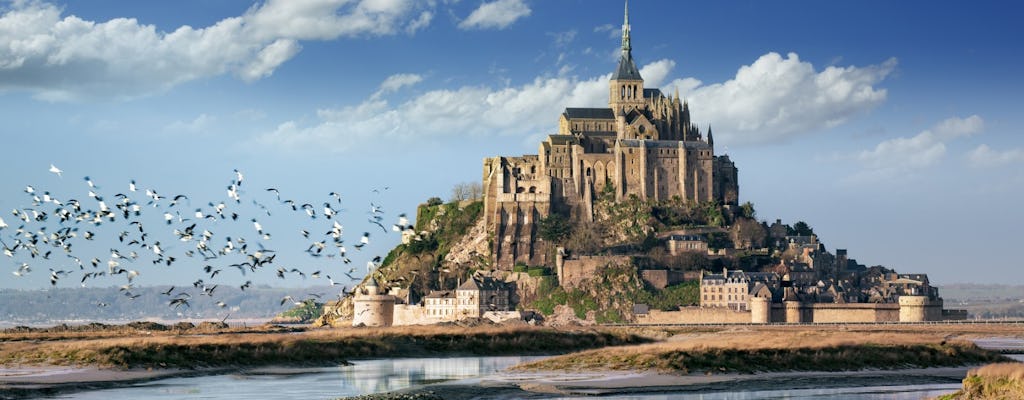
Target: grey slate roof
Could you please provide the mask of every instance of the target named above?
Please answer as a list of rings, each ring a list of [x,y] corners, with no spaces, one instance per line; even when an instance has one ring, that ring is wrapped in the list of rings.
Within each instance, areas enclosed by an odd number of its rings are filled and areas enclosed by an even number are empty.
[[[563,114],[569,119],[599,119],[614,120],[614,114],[610,108],[566,108]]]
[[[644,98],[664,97],[660,89],[654,88],[645,88],[643,91]]]
[[[611,80],[643,80],[636,65],[632,58],[631,54],[627,53],[621,56],[619,62],[618,67],[612,77]]]

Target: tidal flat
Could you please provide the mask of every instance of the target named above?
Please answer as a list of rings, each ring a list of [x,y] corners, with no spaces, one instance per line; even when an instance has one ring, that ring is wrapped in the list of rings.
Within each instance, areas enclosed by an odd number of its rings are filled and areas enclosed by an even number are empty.
[[[623,327],[437,326],[318,329],[270,326],[252,328],[202,327],[175,329],[145,325],[64,329],[16,329],[0,332],[0,362],[5,373],[0,375],[0,398],[28,397],[45,393],[82,391],[174,376],[190,376],[252,370],[269,366],[304,367],[346,364],[357,360],[408,357],[437,358],[463,356],[536,355],[553,356],[516,366],[499,376],[458,383],[445,382],[403,390],[404,394],[432,391],[448,398],[473,398],[473,394],[506,392],[513,396],[555,396],[559,393],[636,392],[666,387],[715,387],[741,381],[756,382],[777,373],[776,379],[800,380],[808,374],[830,379],[829,374],[841,374],[848,379],[882,379],[872,370],[910,377],[940,374],[945,381],[962,379],[969,367],[1007,360],[999,352],[980,348],[971,341],[980,338],[1024,338],[1022,324],[996,324],[874,325],[693,327]],[[551,378],[576,373],[580,378],[569,381]],[[25,373],[33,370],[51,373]]]

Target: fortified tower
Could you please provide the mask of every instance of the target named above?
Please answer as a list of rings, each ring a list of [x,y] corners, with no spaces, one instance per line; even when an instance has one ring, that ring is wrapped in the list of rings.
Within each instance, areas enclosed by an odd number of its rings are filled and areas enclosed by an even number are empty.
[[[375,279],[371,277],[362,290],[357,289],[356,294],[353,300],[354,307],[353,322],[353,326],[363,326],[384,327],[392,325],[395,305],[395,297],[387,294],[381,294],[380,289]]]
[[[931,300],[927,295],[901,295],[898,300],[899,306],[899,322],[906,322],[942,321],[942,307],[943,303],[941,299]]]

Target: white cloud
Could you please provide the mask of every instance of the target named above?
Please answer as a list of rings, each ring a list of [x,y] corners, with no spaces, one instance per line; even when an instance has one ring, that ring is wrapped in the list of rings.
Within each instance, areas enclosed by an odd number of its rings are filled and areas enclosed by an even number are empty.
[[[216,121],[216,118],[204,113],[189,121],[176,121],[164,127],[164,131],[172,133],[202,133],[208,131]]]
[[[380,86],[380,90],[384,92],[393,92],[405,86],[410,86],[420,82],[424,79],[419,74],[395,74],[385,79]]]
[[[519,19],[531,15],[531,9],[525,4],[523,0],[497,0],[490,2],[484,2],[465,19],[457,25],[462,29],[502,29],[506,28]]]
[[[677,87],[690,104],[693,121],[704,126],[713,125],[717,142],[733,145],[754,144],[787,141],[798,136],[822,131],[840,125],[852,117],[875,107],[886,99],[887,90],[874,87],[896,67],[896,59],[891,59],[881,64],[864,67],[828,67],[818,73],[810,63],[800,60],[797,54],[789,53],[786,58],[773,52],[762,56],[750,65],[742,66],[733,78],[725,82],[706,85],[694,78],[676,79],[663,86],[663,91],[670,94]]]
[[[245,81],[250,82],[264,78],[271,75],[276,68],[295,55],[301,49],[296,41],[288,39],[279,39],[260,51],[253,60],[239,71],[240,77]]]
[[[561,32],[550,32],[546,34],[552,37],[554,46],[557,48],[563,48],[567,46],[573,42],[578,32],[574,29],[569,31]]]
[[[409,22],[405,29],[406,33],[411,35],[428,26],[432,20],[434,15],[432,11],[423,11],[418,18]]]
[[[608,37],[613,39],[619,37],[621,33],[620,27],[610,24],[604,24],[594,28],[593,31],[596,33],[605,33]]]
[[[982,144],[971,151],[967,153],[967,159],[971,166],[978,167],[996,167],[1014,163],[1024,163],[1024,148],[1017,148],[1000,151],[994,150],[985,144]]]
[[[527,135],[539,132],[554,133],[558,114],[567,105],[582,107],[599,107],[607,104],[608,75],[582,80],[575,77],[540,78],[518,87],[491,88],[482,86],[469,86],[448,90],[434,90],[419,95],[397,105],[392,105],[375,94],[360,104],[336,109],[317,111],[318,122],[311,126],[304,126],[294,121],[282,123],[274,131],[261,136],[260,142],[268,146],[280,148],[308,149],[313,147],[336,152],[345,151],[369,141],[384,138],[407,140],[428,138],[497,135]],[[399,81],[410,81],[415,79],[390,77],[381,85],[382,89]]]
[[[389,135],[397,139],[451,137],[471,135],[520,135],[524,137],[555,133],[559,113],[566,107],[606,107],[610,74],[589,78],[568,75],[569,69],[552,78],[537,78],[523,85],[495,88],[483,86],[465,86],[453,89],[427,91],[396,105],[380,99],[380,93],[390,87],[401,87],[416,78],[398,75],[388,78],[379,91],[360,104],[335,110],[322,110],[317,113],[318,121],[312,123],[287,122],[261,138],[262,143],[278,147],[308,148],[313,145],[326,150],[343,151],[359,144],[372,131],[374,136]],[[724,144],[753,143],[786,140],[833,126],[884,100],[886,91],[872,87],[893,68],[892,61],[880,66],[831,68],[816,74],[810,65],[799,61],[794,53],[786,60],[771,52],[749,66],[741,68],[736,78],[720,84],[706,85],[694,78],[674,79],[662,88],[669,96],[675,87],[688,94],[695,122],[714,125],[717,140],[725,136],[731,139]],[[658,86],[669,80],[675,61],[663,59],[641,66],[646,85]],[[744,139],[742,135],[759,137]]]
[[[668,76],[671,71],[675,66],[675,62],[667,59],[662,59],[643,66],[640,70],[641,77],[643,77],[645,87],[659,87]],[[671,95],[671,91],[667,94]]]
[[[182,26],[170,32],[158,31],[156,27],[128,18],[118,18],[103,22],[87,21],[73,15],[63,16],[60,8],[52,4],[36,1],[16,1],[0,15],[0,90],[23,90],[33,93],[37,98],[57,101],[94,97],[130,98],[160,91],[191,80],[231,73],[248,82],[270,76],[276,68],[296,55],[303,40],[325,40],[366,35],[390,35],[403,31],[414,32],[429,24],[433,14],[428,11],[416,12],[425,4],[408,0],[313,0],[301,1],[269,0],[252,7],[241,16],[226,18],[204,28]]]
[[[865,169],[856,176],[855,180],[869,180],[875,178],[886,178],[926,168],[937,164],[945,155],[947,150],[946,143],[954,139],[968,136],[981,132],[984,127],[983,119],[976,115],[965,118],[954,117],[943,121],[931,128],[923,131],[912,137],[901,137],[889,139],[881,142],[872,149],[861,151],[853,157],[862,164]]]

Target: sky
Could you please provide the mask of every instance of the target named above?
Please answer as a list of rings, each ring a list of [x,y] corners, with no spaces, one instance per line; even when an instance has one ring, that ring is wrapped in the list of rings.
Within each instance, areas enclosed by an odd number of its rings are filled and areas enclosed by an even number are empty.
[[[399,236],[368,221],[377,214],[386,228],[431,196],[447,199],[454,184],[481,180],[483,157],[536,153],[538,142],[555,131],[563,108],[607,105],[607,81],[617,62],[624,4],[617,0],[307,0],[142,2],[105,0],[67,2],[18,0],[0,2],[0,151],[7,165],[0,179],[1,239],[13,243],[20,220],[9,209],[35,208],[25,186],[95,207],[86,175],[109,204],[122,192],[146,206],[146,224],[168,252],[185,253],[192,243],[178,243],[170,231],[186,224],[194,209],[224,201],[241,219],[208,221],[218,247],[228,235],[278,251],[277,266],[340,276],[365,274],[367,262],[398,244]],[[809,223],[830,251],[843,247],[862,264],[887,266],[903,273],[928,273],[934,283],[1024,283],[1024,266],[1014,252],[1024,225],[1024,141],[1020,137],[1024,52],[1023,6],[1014,2],[892,1],[735,1],[701,2],[634,0],[629,6],[633,52],[647,86],[678,93],[689,102],[693,121],[713,128],[717,154],[728,153],[739,168],[740,200],[753,202],[760,220]],[[324,201],[338,209],[351,262],[307,256],[303,228],[316,237],[333,225],[321,215],[315,220],[278,202],[271,186],[284,198],[310,204],[319,212]],[[50,288],[50,269],[79,271],[73,259],[57,254],[46,260],[22,254],[0,260],[0,267],[17,273],[24,262],[33,269],[22,276],[3,273],[0,288]],[[134,285],[186,284],[202,276],[203,260],[183,257],[171,266],[150,264],[142,259],[121,264],[139,273]],[[114,222],[88,229],[97,239],[76,245],[75,256],[107,262],[110,248],[128,251],[116,238],[126,225]],[[282,280],[271,271],[243,276],[231,268],[215,279],[290,286],[324,283],[290,273]],[[143,187],[165,196],[188,194],[175,209],[165,198],[149,208]],[[245,173],[238,204],[224,190],[237,181],[235,170]],[[257,218],[271,238],[260,239],[250,219]],[[88,282],[96,286],[124,284],[121,277]],[[162,214],[169,211],[183,220],[164,227]],[[355,251],[363,232],[371,232],[369,245]],[[60,287],[80,284],[76,276],[59,281]],[[136,180],[139,192],[127,193],[130,180]]]

